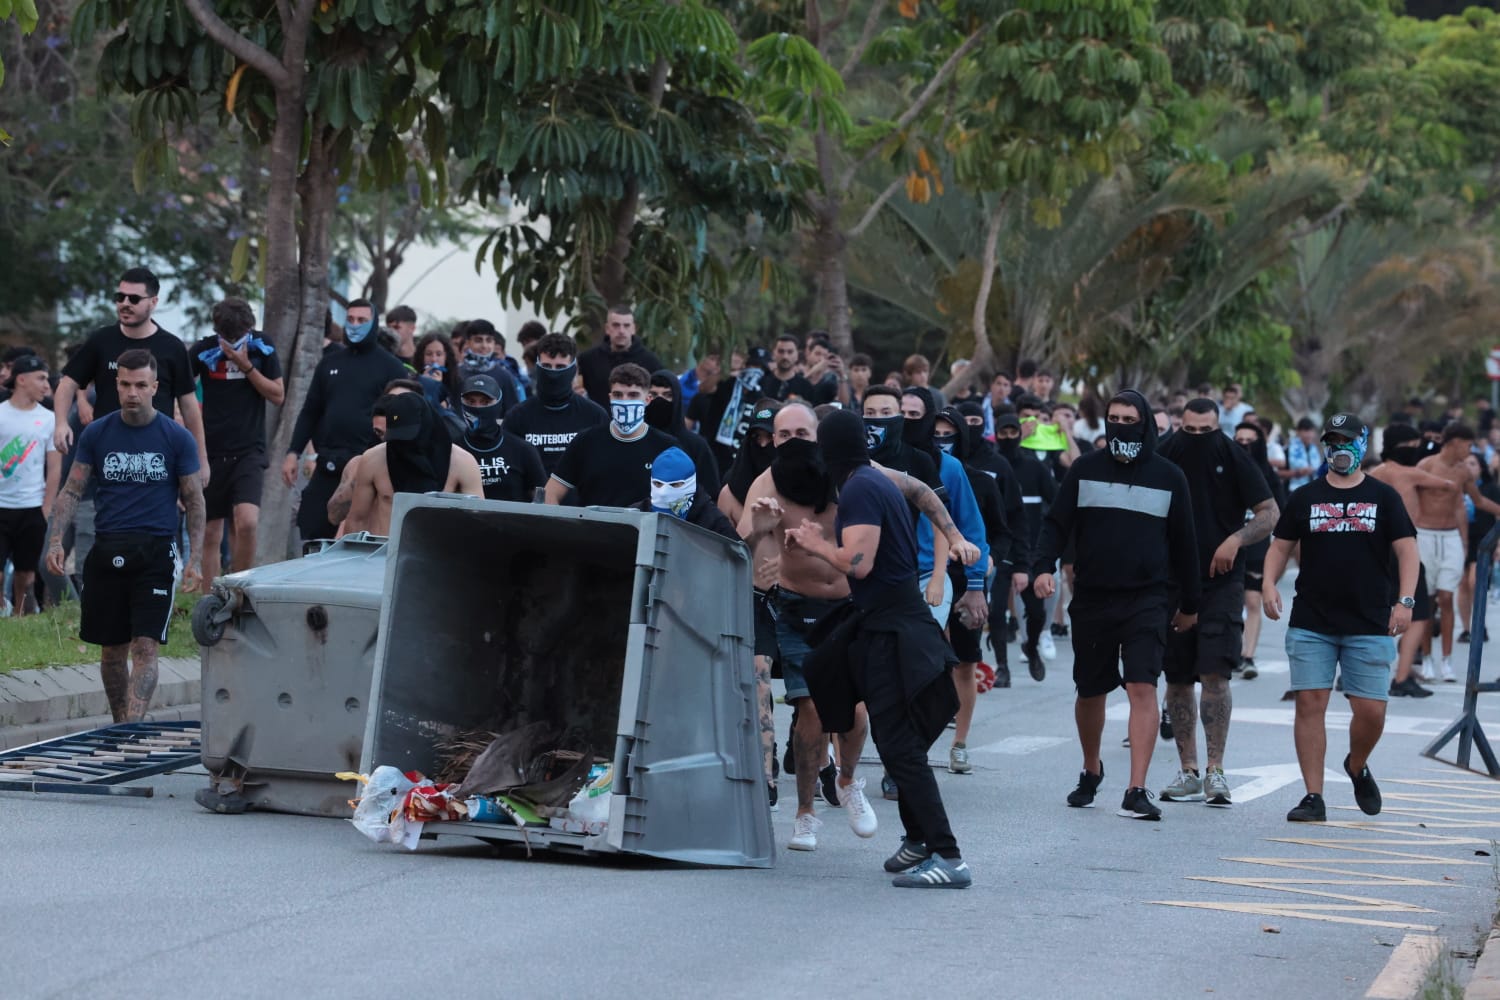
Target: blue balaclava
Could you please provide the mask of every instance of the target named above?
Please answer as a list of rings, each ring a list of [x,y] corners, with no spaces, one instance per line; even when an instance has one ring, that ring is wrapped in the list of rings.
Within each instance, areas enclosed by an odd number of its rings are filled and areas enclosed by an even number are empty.
[[[661,452],[654,460],[651,467],[651,508],[660,513],[669,513],[683,519],[691,507],[696,491],[696,468],[689,456],[679,448],[673,447]]]

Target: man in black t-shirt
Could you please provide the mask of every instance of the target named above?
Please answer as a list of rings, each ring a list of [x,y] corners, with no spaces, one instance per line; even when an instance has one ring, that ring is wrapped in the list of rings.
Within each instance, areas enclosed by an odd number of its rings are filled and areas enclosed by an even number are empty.
[[[652,464],[659,453],[676,446],[676,438],[647,426],[645,416],[650,379],[649,373],[638,365],[628,363],[618,366],[609,374],[610,424],[581,431],[568,447],[546,485],[545,497],[547,504],[562,504],[574,490],[578,506],[630,507],[650,497]]]
[[[152,401],[154,409],[172,419],[174,407],[180,407],[182,424],[193,436],[198,446],[201,474],[207,482],[210,476],[202,416],[194,389],[195,384],[184,343],[150,319],[158,302],[159,281],[149,269],[135,266],[122,274],[114,296],[118,323],[94,330],[65,366],[54,396],[54,443],[58,451],[67,452],[73,444],[73,433],[67,417],[76,400],[83,425],[120,409],[115,373],[118,355],[132,349],[147,349],[157,361],[157,388]],[[91,407],[78,391],[93,385],[97,396]]]
[[[1168,633],[1164,663],[1168,706],[1180,760],[1178,777],[1159,794],[1163,801],[1206,801],[1209,806],[1224,808],[1232,804],[1223,762],[1232,706],[1229,680],[1240,661],[1242,649],[1245,559],[1241,551],[1270,535],[1279,512],[1265,479],[1245,449],[1220,433],[1218,404],[1206,397],[1187,402],[1181,429],[1162,446],[1159,454],[1181,467],[1189,485],[1203,590],[1196,629]],[[1207,746],[1206,771],[1199,777],[1196,732],[1201,714]],[[1201,695],[1194,699],[1194,683],[1201,683]]]
[[[1286,816],[1290,822],[1320,822],[1327,818],[1322,793],[1327,740],[1325,716],[1337,667],[1352,715],[1344,769],[1351,779],[1357,804],[1369,816],[1381,812],[1381,794],[1367,763],[1383,729],[1396,639],[1410,626],[1419,566],[1416,532],[1399,492],[1360,470],[1370,435],[1362,420],[1351,413],[1337,413],[1325,424],[1322,437],[1329,474],[1294,491],[1278,524],[1265,563],[1262,607],[1270,620],[1279,620],[1283,604],[1276,586],[1295,547],[1300,543],[1299,572],[1286,642],[1296,703],[1295,742],[1307,794]],[[1389,568],[1393,555],[1398,564],[1398,594],[1391,594]]]
[[[467,426],[459,445],[476,459],[486,499],[529,503],[535,499],[535,491],[544,486],[547,478],[537,449],[502,426],[503,390],[490,374],[476,374],[468,377],[463,383],[462,404]]]
[[[549,475],[554,472],[571,442],[583,430],[608,424],[610,415],[598,404],[573,392],[573,383],[577,370],[577,348],[573,338],[565,334],[548,333],[536,343],[537,362],[534,371],[533,394],[505,415],[505,427],[511,433],[522,438],[538,450],[544,470]]]
[[[206,521],[205,529],[204,579],[211,582],[220,572],[220,549],[226,518],[231,519],[231,556],[235,572],[253,567],[260,506],[267,463],[265,436],[265,409],[267,401],[278,406],[285,400],[281,366],[273,347],[255,334],[253,310],[243,298],[229,298],[213,306],[212,321],[216,334],[194,344],[190,352],[191,368],[202,384],[204,427],[211,473],[204,492]]]

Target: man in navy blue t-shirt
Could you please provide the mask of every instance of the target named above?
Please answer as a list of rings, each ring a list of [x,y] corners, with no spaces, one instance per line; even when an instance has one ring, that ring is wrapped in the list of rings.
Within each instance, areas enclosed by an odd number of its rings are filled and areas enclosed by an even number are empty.
[[[65,572],[62,538],[91,479],[95,482],[96,541],[83,566],[81,640],[101,646],[101,675],[115,722],[142,720],[156,688],[159,644],[166,642],[179,568],[185,590],[192,590],[200,577],[205,517],[197,443],[191,434],[167,415],[154,410],[152,399],[157,389],[157,363],[150,351],[132,348],[118,356],[116,379],[120,409],[92,422],[79,437],[69,477],[54,505],[46,565],[57,576]],[[176,541],[179,499],[186,513],[191,551],[191,563],[183,569]]]

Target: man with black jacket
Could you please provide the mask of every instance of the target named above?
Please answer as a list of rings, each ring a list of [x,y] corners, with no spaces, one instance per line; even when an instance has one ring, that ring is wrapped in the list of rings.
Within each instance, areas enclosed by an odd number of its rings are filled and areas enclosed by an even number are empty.
[[[678,447],[692,459],[696,470],[697,487],[714,501],[718,499],[721,484],[719,467],[706,440],[696,432],[688,429],[684,417],[684,408],[680,398],[681,384],[670,370],[662,369],[652,373],[646,415],[647,424],[676,438]]]
[[[338,486],[346,463],[377,443],[371,424],[371,410],[391,380],[403,378],[408,371],[399,359],[380,347],[374,333],[378,326],[375,308],[368,300],[356,299],[347,306],[345,350],[325,355],[315,369],[282,466],[282,479],[289,488],[295,484],[297,459],[311,440],[316,450],[313,475],[302,494],[297,521],[302,540],[335,537],[336,527],[328,521],[327,504]]]
[[[506,429],[539,449],[544,470],[549,476],[554,472],[568,446],[579,433],[591,427],[607,425],[610,418],[606,409],[573,391],[574,377],[578,368],[578,354],[575,340],[566,334],[548,333],[537,342],[533,394],[504,415]]]
[[[1044,523],[1036,562],[1034,590],[1044,600],[1054,592],[1057,560],[1070,538],[1076,540],[1075,591],[1069,610],[1076,627],[1074,642],[1075,718],[1084,758],[1078,786],[1068,797],[1070,807],[1091,807],[1104,775],[1100,751],[1107,695],[1123,682],[1130,702],[1131,775],[1118,815],[1133,819],[1160,820],[1161,814],[1144,785],[1159,719],[1155,682],[1162,669],[1168,619],[1174,632],[1195,627],[1201,590],[1193,512],[1187,481],[1179,468],[1155,454],[1156,432],[1149,403],[1138,391],[1126,389],[1109,401],[1106,420],[1107,449],[1083,456],[1071,466]],[[1173,615],[1168,590],[1174,582],[1180,589],[1179,607]]]
[[[1000,455],[1012,465],[1020,490],[1024,514],[1021,531],[1029,549],[1035,553],[1041,534],[1044,515],[1057,494],[1057,481],[1050,470],[1028,449],[1021,447],[1022,426],[1016,413],[1001,411],[994,416],[996,446]],[[1019,586],[1016,592],[1021,599],[1026,618],[1026,636],[1020,648],[1027,660],[1029,671],[1034,680],[1041,681],[1045,676],[1045,667],[1038,644],[1047,622],[1043,598],[1036,591],[1034,577],[1030,586]]]
[[[584,352],[578,358],[579,372],[583,378],[587,397],[608,412],[610,405],[610,375],[618,366],[629,363],[639,365],[649,373],[663,368],[656,355],[647,349],[636,334],[635,319],[631,307],[623,305],[614,305],[609,308],[606,318],[604,341]]]
[[[1010,676],[1004,628],[1005,616],[1013,593],[1023,592],[1028,588],[1034,535],[1030,534],[1022,492],[1013,466],[984,437],[984,410],[978,402],[963,402],[955,407],[964,420],[967,442],[966,465],[990,477],[999,489],[1010,538],[1009,551],[995,556],[997,572],[991,583],[990,602],[990,644],[995,657],[996,687],[1010,687]],[[1001,561],[1008,561],[1010,566],[1008,579],[998,571]]]

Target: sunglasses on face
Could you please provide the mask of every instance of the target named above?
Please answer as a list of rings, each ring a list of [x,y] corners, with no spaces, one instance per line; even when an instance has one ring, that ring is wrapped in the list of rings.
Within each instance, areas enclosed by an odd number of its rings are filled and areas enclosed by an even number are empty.
[[[152,297],[150,296],[119,292],[114,293],[114,301],[117,305],[128,301],[131,305],[136,305],[145,299]]]

